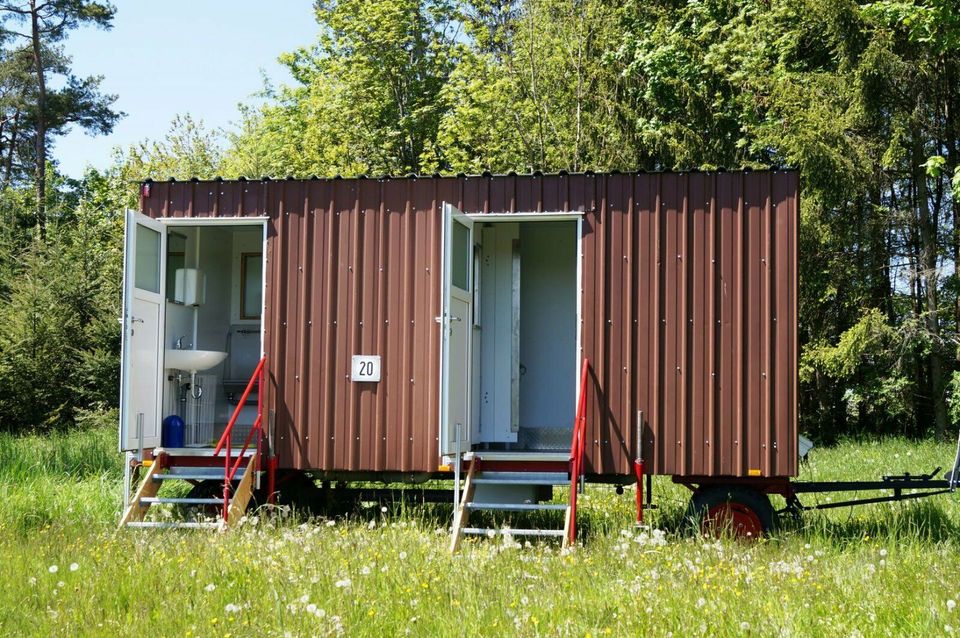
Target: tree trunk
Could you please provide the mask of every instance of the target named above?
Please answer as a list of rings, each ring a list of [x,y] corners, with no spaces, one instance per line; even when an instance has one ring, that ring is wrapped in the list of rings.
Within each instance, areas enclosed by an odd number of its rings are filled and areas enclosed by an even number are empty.
[[[18,108],[14,116],[10,138],[9,147],[4,164],[4,184],[9,185],[12,179],[13,161],[16,149],[19,130],[19,121],[21,112]]]
[[[921,276],[924,283],[924,325],[932,342],[928,359],[931,400],[933,407],[936,433],[939,438],[945,436],[947,429],[947,410],[945,396],[944,366],[938,314],[937,228],[938,220],[931,215],[925,169],[923,165],[925,161],[923,140],[919,128],[913,130],[913,146],[911,159],[919,235],[921,244]]]
[[[36,219],[41,238],[45,237],[46,216],[45,209],[46,131],[45,126],[46,104],[45,72],[42,57],[40,37],[40,25],[37,4],[37,0],[30,0],[31,27],[34,61],[38,88],[37,103],[36,144],[35,142],[36,154],[35,183],[36,197]]]

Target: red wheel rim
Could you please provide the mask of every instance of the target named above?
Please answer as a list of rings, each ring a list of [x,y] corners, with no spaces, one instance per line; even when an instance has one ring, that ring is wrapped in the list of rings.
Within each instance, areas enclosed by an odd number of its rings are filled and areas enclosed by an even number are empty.
[[[754,511],[741,503],[731,502],[713,506],[709,509],[702,525],[703,533],[718,536],[724,533],[729,533],[738,538],[757,538],[761,535],[763,530],[761,521]]]

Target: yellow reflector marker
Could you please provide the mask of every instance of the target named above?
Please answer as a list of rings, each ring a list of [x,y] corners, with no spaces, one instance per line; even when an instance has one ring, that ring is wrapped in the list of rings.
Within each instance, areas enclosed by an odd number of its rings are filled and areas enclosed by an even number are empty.
[[[142,465],[145,467],[149,467],[153,465],[154,461],[152,460],[143,460]]]
[[[452,471],[451,465],[447,464],[443,464],[438,466],[438,471],[443,472],[448,472]]]
[[[759,469],[749,469],[748,471],[748,475],[751,476],[761,476],[761,470]]]

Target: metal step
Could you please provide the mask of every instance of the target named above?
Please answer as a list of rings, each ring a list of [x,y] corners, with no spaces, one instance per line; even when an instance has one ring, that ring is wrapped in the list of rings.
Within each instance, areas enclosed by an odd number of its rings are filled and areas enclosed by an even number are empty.
[[[222,525],[218,522],[206,522],[184,521],[181,522],[169,521],[162,522],[158,521],[134,521],[126,523],[126,527],[135,528],[150,528],[173,529],[179,528],[188,529],[215,529]]]
[[[208,468],[176,467],[168,469],[165,473],[152,475],[154,480],[218,480],[222,482],[224,478],[224,470],[221,468],[209,468],[216,471],[206,471]],[[238,481],[242,479],[245,473],[245,468],[239,468],[233,480]]]
[[[550,537],[564,537],[564,530],[550,529],[508,529],[486,528],[463,528],[463,533],[470,535],[486,535],[492,532],[495,534],[504,535],[508,534],[512,536],[527,536]]]
[[[560,472],[480,472],[472,480],[474,484],[519,485],[549,485],[553,486],[569,484],[570,480],[568,474]]]
[[[569,506],[565,504],[510,503],[492,503],[470,502],[466,504],[466,508],[472,510],[490,510],[513,511],[561,511],[566,510]]]
[[[176,457],[211,458],[215,456],[213,447],[193,447],[165,448],[161,447],[155,449],[153,453],[154,457],[165,454]],[[256,447],[254,446],[244,451],[243,456],[249,458],[257,453]],[[236,459],[239,455],[239,449],[235,448],[231,450],[231,458]],[[216,457],[222,460],[226,455],[225,447]]]
[[[138,500],[143,504],[185,504],[190,505],[211,504],[222,505],[224,499],[220,498],[200,498],[178,497],[142,497]]]

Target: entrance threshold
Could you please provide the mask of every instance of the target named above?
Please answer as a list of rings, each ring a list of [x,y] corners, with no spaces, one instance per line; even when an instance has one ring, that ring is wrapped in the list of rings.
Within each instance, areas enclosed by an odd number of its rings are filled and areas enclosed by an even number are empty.
[[[550,451],[546,452],[538,451],[484,451],[478,450],[464,455],[464,460],[469,460],[474,456],[479,457],[486,461],[524,461],[557,462],[566,462],[570,460],[570,452],[566,451]]]

